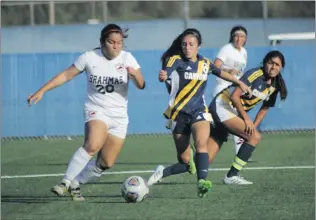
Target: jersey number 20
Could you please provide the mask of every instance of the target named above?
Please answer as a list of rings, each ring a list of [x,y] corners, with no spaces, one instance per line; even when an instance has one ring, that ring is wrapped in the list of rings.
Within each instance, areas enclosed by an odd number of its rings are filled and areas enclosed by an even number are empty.
[[[114,90],[114,86],[112,85],[107,85],[105,86],[101,85],[97,85],[96,88],[97,88],[99,93],[103,94],[108,93],[112,93]]]

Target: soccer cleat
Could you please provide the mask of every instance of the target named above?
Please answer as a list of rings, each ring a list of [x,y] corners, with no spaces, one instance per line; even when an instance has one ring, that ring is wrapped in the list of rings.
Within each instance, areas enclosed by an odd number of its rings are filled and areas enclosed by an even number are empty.
[[[196,166],[194,160],[194,152],[192,148],[190,146],[190,159],[188,165],[188,172],[191,174],[195,174],[196,172]]]
[[[51,192],[52,192],[58,196],[65,196],[66,192],[67,194],[68,188],[64,182],[59,183],[61,184],[55,185],[55,186],[51,188]]]
[[[150,186],[154,184],[155,184],[162,179],[163,175],[164,166],[160,165],[156,168],[156,170],[155,171],[149,179],[147,183],[148,186]]]
[[[71,196],[73,201],[85,201],[85,199],[82,195],[80,191],[80,188],[78,187],[76,188],[69,188],[69,192]]]
[[[197,187],[198,191],[197,195],[198,193],[198,197],[202,198],[205,197],[206,193],[210,191],[212,187],[212,182],[207,180],[201,179],[198,181],[198,185]]]
[[[225,175],[224,182],[224,184],[237,185],[249,185],[254,183],[249,181],[248,181],[243,178],[244,177],[238,176],[227,177],[227,175]]]

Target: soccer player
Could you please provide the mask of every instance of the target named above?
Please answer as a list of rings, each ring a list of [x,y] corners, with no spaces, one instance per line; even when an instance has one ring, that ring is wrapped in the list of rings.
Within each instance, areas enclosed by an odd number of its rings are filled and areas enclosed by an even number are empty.
[[[211,131],[208,146],[209,160],[212,162],[223,143],[227,141],[227,137],[229,132],[246,140],[241,146],[229,171],[224,178],[224,184],[237,184],[241,185],[252,184],[252,182],[246,180],[238,175],[239,171],[246,165],[254,150],[256,145],[260,142],[261,137],[256,127],[259,125],[266,115],[270,107],[275,105],[277,94],[280,93],[281,100],[285,100],[287,96],[287,89],[284,81],[281,72],[285,65],[285,60],[283,54],[278,51],[271,51],[263,58],[263,66],[248,70],[241,79],[246,85],[250,86],[253,92],[251,97],[247,97],[239,87],[232,86],[221,92],[212,100],[209,109],[213,117],[215,126]],[[261,102],[263,102],[261,107],[257,114],[254,123],[250,118],[247,112],[249,111]]]
[[[129,80],[132,79],[138,89],[144,89],[145,83],[138,63],[132,54],[123,50],[123,38],[127,37],[126,33],[117,24],[109,24],[101,30],[100,41],[101,47],[92,50],[84,53],[67,69],[60,73],[42,87],[34,94],[28,96],[28,102],[30,106],[34,102],[35,104],[42,99],[44,93],[69,81],[82,72],[86,72],[87,86],[87,99],[84,106],[85,133],[84,144],[73,155],[69,163],[65,175],[59,184],[53,187],[51,191],[59,196],[64,196],[68,190],[75,201],[82,201],[84,199],[80,192],[79,183],[85,183],[97,177],[101,176],[102,172],[113,166],[122,148],[126,135],[128,124],[127,104],[128,86]],[[97,154],[97,160],[89,160],[96,154]]]
[[[167,109],[164,114],[168,121],[173,137],[177,151],[179,163],[166,168],[160,164],[148,181],[148,186],[157,183],[161,178],[189,171],[190,149],[189,145],[191,132],[192,134],[197,153],[196,152],[197,185],[199,197],[203,197],[211,188],[211,182],[206,179],[207,177],[209,164],[208,159],[207,145],[210,129],[210,121],[212,121],[212,117],[209,113],[204,98],[204,93],[208,76],[211,73],[236,84],[246,93],[251,92],[249,87],[230,74],[220,70],[208,59],[198,54],[202,41],[201,33],[195,29],[187,29],[177,37],[167,51],[161,57],[163,70],[160,71],[159,80],[166,83],[170,96],[169,104]]]
[[[247,30],[242,26],[236,26],[231,29],[229,43],[223,46],[220,50],[214,62],[215,66],[233,75],[240,80],[244,72],[245,68],[247,64],[247,52],[244,46],[246,44],[247,36]],[[233,84],[218,77],[216,79],[216,85],[213,91],[213,98],[220,92]],[[237,154],[241,145],[245,140],[237,136],[233,135],[233,139],[235,151],[235,154]]]

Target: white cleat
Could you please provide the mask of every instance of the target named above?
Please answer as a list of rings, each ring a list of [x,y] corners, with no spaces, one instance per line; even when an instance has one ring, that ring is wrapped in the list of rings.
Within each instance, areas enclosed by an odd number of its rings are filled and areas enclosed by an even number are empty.
[[[244,177],[238,176],[227,177],[227,175],[225,175],[224,182],[224,184],[237,185],[250,185],[254,183],[249,181],[248,181],[243,178]]]
[[[157,182],[161,181],[161,180],[163,176],[163,171],[165,167],[161,165],[159,165],[156,169],[155,171],[149,179],[147,183],[148,186],[150,186],[157,183]]]

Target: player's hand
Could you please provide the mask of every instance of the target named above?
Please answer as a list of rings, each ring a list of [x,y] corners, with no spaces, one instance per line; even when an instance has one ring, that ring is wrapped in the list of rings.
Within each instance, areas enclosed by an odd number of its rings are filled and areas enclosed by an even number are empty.
[[[39,91],[38,91],[34,94],[29,95],[27,101],[29,106],[31,106],[33,103],[36,104],[41,100],[44,94],[43,92]]]
[[[253,120],[247,119],[244,120],[246,128],[245,129],[246,134],[250,135],[251,137],[254,132],[255,127],[252,121]]]
[[[252,96],[252,92],[251,88],[242,82],[240,80],[239,86],[243,92],[245,94],[250,98]]]
[[[162,82],[166,81],[168,77],[167,74],[167,72],[163,70],[160,70],[159,75],[159,81]]]

